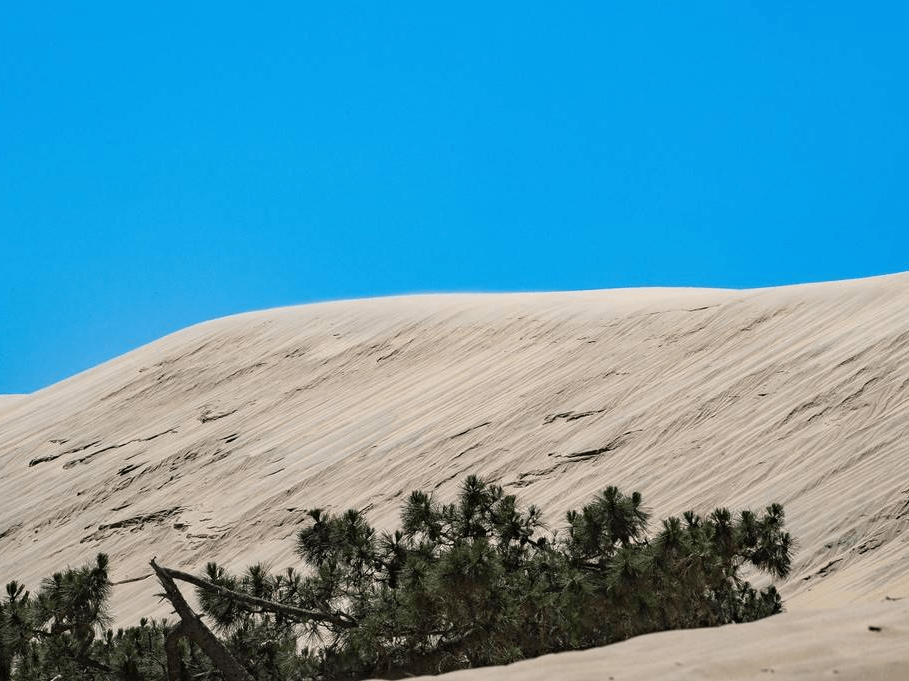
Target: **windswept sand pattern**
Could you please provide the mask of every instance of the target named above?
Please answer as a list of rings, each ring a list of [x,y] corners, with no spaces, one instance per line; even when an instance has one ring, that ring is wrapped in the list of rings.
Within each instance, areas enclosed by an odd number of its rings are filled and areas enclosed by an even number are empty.
[[[421,296],[321,304],[246,314],[194,326],[32,395],[0,401],[0,579],[18,578],[33,586],[51,570],[109,552],[117,582],[144,577],[151,556],[194,571],[213,558],[236,568],[261,559],[279,568],[293,563],[292,538],[308,507],[365,508],[377,526],[393,525],[403,495],[418,487],[449,499],[465,475],[478,472],[546,509],[550,525],[608,484],[642,492],[655,517],[724,504],[734,508],[782,502],[799,545],[792,576],[780,588],[792,612],[909,595],[909,274],[872,279],[749,291],[655,289],[542,294]],[[123,583],[114,590],[115,615],[122,623],[162,611],[147,580]]]

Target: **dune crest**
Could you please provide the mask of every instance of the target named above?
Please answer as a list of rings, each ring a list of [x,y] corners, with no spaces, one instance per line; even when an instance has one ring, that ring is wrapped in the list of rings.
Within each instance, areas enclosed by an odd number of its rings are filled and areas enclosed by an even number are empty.
[[[211,558],[235,568],[263,560],[278,568],[295,563],[291,541],[307,507],[362,508],[380,528],[395,525],[402,496],[417,487],[450,499],[467,473],[479,473],[545,509],[551,527],[607,484],[640,491],[655,517],[718,506],[762,508],[774,500],[785,504],[789,529],[800,540],[791,577],[779,586],[793,621],[824,628],[829,620],[809,610],[876,603],[909,595],[909,465],[905,466],[909,418],[909,273],[871,279],[756,290],[649,289],[535,294],[417,296],[320,304],[243,314],[190,327],[34,394],[0,401],[0,580],[18,579],[35,588],[42,575],[106,551],[113,565],[115,618],[122,624],[166,612],[157,601],[147,562],[154,555],[174,566],[197,571]],[[657,636],[694,638],[719,634],[682,632]]]

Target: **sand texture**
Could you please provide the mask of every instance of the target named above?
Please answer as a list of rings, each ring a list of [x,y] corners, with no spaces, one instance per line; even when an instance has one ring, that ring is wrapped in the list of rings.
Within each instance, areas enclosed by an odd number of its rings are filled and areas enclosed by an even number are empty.
[[[2,394],[0,397],[0,414],[11,409],[21,400],[26,398],[26,395],[14,394]]]
[[[764,681],[822,679],[842,681],[904,681],[909,678],[909,602],[901,601],[839,609],[789,612],[754,623],[695,630],[665,632],[643,636],[601,648],[550,655],[505,666],[466,670],[423,679],[455,681]]]
[[[646,636],[620,645],[515,665],[502,672],[510,678],[555,678],[571,665],[571,678],[730,678],[737,659],[755,660],[783,642],[788,656],[775,663],[775,678],[832,678],[827,655],[844,678],[908,678],[907,601],[884,600],[909,596],[909,273],[871,279],[756,290],[649,289],[540,294],[419,296],[330,303],[244,314],[191,327],[36,393],[0,401],[0,580],[21,579],[34,588],[48,572],[109,552],[115,572],[114,615],[120,624],[167,612],[156,599],[148,559],[198,572],[212,558],[236,569],[260,559],[278,568],[297,563],[292,551],[294,533],[308,507],[362,508],[380,528],[394,524],[403,495],[420,487],[447,501],[468,473],[480,473],[546,510],[550,526],[561,527],[563,514],[609,484],[640,491],[655,517],[722,505],[760,509],[774,500],[785,504],[789,527],[799,542],[791,578],[779,585],[789,613],[751,625]],[[649,646],[669,652],[647,664],[682,664],[678,669],[634,667],[633,659]],[[887,623],[881,632],[867,631],[872,619]],[[764,664],[740,678],[762,678]]]

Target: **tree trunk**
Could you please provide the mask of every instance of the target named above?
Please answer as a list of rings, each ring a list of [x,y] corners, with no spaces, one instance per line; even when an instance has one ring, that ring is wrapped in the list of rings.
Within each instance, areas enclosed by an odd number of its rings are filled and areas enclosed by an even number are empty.
[[[166,645],[169,681],[182,681],[182,672],[177,644],[180,637],[185,636],[198,645],[220,671],[226,681],[253,681],[253,677],[239,664],[229,651],[208,628],[186,602],[167,569],[159,567],[153,558],[150,563],[164,589],[166,598],[170,601],[181,620],[181,624],[167,636]]]
[[[165,639],[165,648],[167,667],[168,681],[184,681],[183,674],[183,666],[178,645],[180,639],[187,634],[182,622],[169,632]]]

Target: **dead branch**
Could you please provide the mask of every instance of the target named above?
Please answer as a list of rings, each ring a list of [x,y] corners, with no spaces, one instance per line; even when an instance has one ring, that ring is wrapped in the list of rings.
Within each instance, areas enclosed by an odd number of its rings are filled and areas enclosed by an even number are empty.
[[[156,569],[163,571],[174,579],[187,582],[195,586],[240,603],[259,608],[264,611],[285,615],[299,621],[313,620],[334,625],[343,629],[351,629],[357,627],[357,622],[353,617],[342,612],[331,613],[301,608],[256,597],[229,589],[215,584],[209,581],[181,571],[157,565]]]
[[[153,559],[149,562],[164,589],[164,595],[170,601],[181,620],[180,625],[167,636],[166,645],[168,668],[168,681],[183,681],[179,654],[176,647],[177,641],[184,636],[196,643],[220,671],[226,681],[253,681],[253,677],[240,665],[229,651],[208,628],[186,602],[169,571],[161,567]]]

